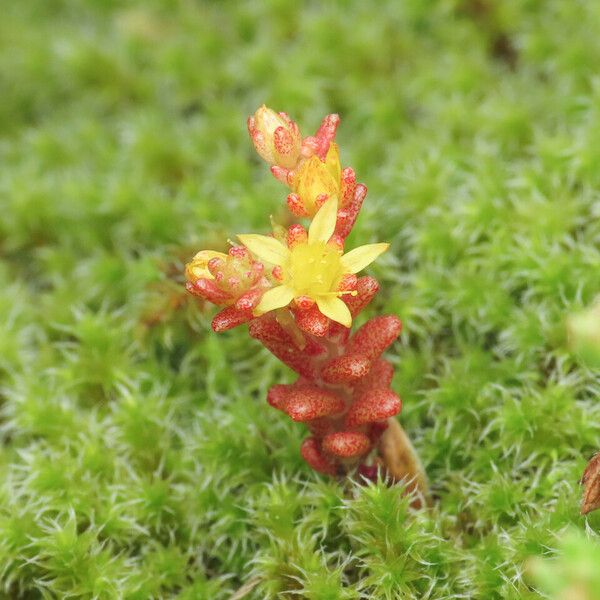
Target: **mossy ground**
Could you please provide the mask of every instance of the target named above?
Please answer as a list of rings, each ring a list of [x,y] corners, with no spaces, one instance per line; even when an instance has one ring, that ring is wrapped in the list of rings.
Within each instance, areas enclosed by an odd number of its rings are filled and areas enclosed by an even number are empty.
[[[549,594],[559,589],[555,577],[577,577],[577,552],[591,557],[600,527],[600,516],[578,517],[578,479],[589,456],[600,444],[599,379],[567,352],[565,316],[590,303],[600,289],[600,82],[600,4],[585,0],[514,1],[474,0],[302,3],[279,0],[244,2],[31,0],[3,3],[0,24],[0,256],[0,590],[9,598],[225,598],[245,583],[258,582],[248,598],[271,598],[284,591],[309,599],[368,598],[538,598],[525,569],[530,557],[562,554],[561,570],[551,569],[537,581]],[[245,130],[245,117],[263,102],[290,113],[306,132],[316,129],[324,113],[340,112],[342,158],[369,187],[368,199],[350,244],[387,240],[393,248],[372,270],[383,288],[370,313],[392,312],[403,318],[406,333],[389,355],[398,368],[394,386],[405,402],[402,420],[423,459],[437,500],[433,511],[411,514],[398,488],[341,484],[313,474],[297,453],[304,432],[264,402],[267,387],[292,376],[240,329],[218,337],[209,331],[211,313],[181,294],[181,264],[200,248],[221,246],[238,231],[267,231],[269,212],[284,218],[284,191],[255,156]]]

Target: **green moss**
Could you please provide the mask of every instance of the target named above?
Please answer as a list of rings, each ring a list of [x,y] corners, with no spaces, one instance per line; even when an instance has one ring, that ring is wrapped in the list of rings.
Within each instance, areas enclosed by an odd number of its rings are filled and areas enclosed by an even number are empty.
[[[566,321],[590,305],[600,288],[598,187],[600,170],[597,66],[600,55],[600,9],[595,2],[515,2],[456,0],[322,4],[275,1],[239,3],[34,1],[7,5],[0,23],[0,207],[0,596],[17,597],[220,599],[247,585],[248,598],[538,598],[584,589],[586,600],[596,599],[599,516],[578,517],[578,479],[588,458],[600,445],[599,374],[572,356]],[[341,112],[340,142],[344,166],[351,164],[371,190],[351,243],[390,240],[393,248],[372,270],[383,286],[371,312],[396,312],[406,324],[402,340],[390,353],[397,370],[394,386],[405,402],[402,419],[425,463],[436,500],[435,509],[414,513],[397,488],[330,481],[311,473],[297,453],[304,431],[267,406],[263,398],[272,383],[290,381],[290,373],[240,329],[217,337],[209,331],[211,310],[181,294],[183,264],[200,247],[220,248],[239,231],[266,230],[270,213],[284,217],[284,191],[255,156],[245,130],[245,118],[263,101],[294,116],[307,134],[327,112]]]

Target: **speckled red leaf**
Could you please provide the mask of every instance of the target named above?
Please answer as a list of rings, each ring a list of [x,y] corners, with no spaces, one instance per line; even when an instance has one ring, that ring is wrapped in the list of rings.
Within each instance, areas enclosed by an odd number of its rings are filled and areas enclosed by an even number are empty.
[[[219,305],[225,304],[230,301],[232,297],[231,294],[220,289],[217,285],[214,280],[204,278],[200,278],[194,282],[186,282],[186,290],[194,295],[202,297],[212,303]]]
[[[365,433],[350,431],[343,431],[330,434],[325,437],[322,444],[323,449],[327,452],[336,456],[344,458],[349,458],[359,456],[365,453],[370,449],[371,445],[369,437]]]
[[[273,407],[282,411],[288,398],[289,393],[290,385],[282,384],[277,384],[272,386],[268,391],[267,396],[267,402]]]
[[[394,372],[393,365],[384,359],[379,359],[373,362],[370,370],[366,377],[356,382],[354,386],[354,393],[355,399],[367,391],[375,389],[384,389],[389,388],[393,378]]]
[[[268,313],[263,316],[253,320],[249,327],[249,334],[254,338],[262,342],[278,342],[282,343],[291,342],[291,338],[277,321],[274,315]]]
[[[304,203],[300,197],[295,193],[290,193],[287,197],[287,205],[289,209],[292,214],[298,217],[304,217],[308,216]],[[280,180],[280,176],[273,174]]]
[[[315,470],[322,473],[332,475],[336,475],[336,470],[334,461],[324,455],[321,450],[319,441],[313,437],[309,437],[304,440],[301,446],[300,452],[305,461]]]
[[[272,315],[267,314],[257,319],[253,319],[249,325],[249,332],[252,337],[259,340],[269,351],[288,366],[299,374],[311,380],[315,379],[317,370],[310,358],[311,355],[316,353],[313,347],[310,353],[301,351],[295,346],[290,337]]]
[[[365,185],[359,184],[355,187],[353,196],[347,204],[339,211],[335,232],[343,238],[348,236],[352,229],[359,213],[367,193],[367,189]]]
[[[317,369],[313,363],[306,354],[301,352],[295,347],[288,343],[271,342],[262,340],[262,343],[272,354],[297,373],[311,380],[316,378]]]
[[[347,427],[354,427],[377,421],[381,421],[397,414],[401,411],[402,403],[399,397],[392,391],[388,389],[376,389],[365,393],[355,401],[349,410],[344,421]]]
[[[330,146],[331,142],[335,139],[336,131],[340,121],[339,115],[335,114],[329,114],[323,119],[319,128],[314,136],[309,136],[303,140],[303,144],[310,148],[322,161],[324,161]]]
[[[363,353],[371,359],[375,359],[379,357],[386,348],[397,338],[400,333],[402,326],[400,319],[393,315],[374,317],[368,321],[353,335],[348,344],[347,349],[347,354],[359,353]]]
[[[337,415],[343,412],[345,408],[345,402],[338,396],[329,391],[323,390],[315,386],[304,386],[302,387],[293,387],[287,391],[287,398],[283,406],[283,410],[295,421],[304,422],[327,416]]]
[[[345,295],[343,298],[349,309],[353,317],[359,314],[371,301],[379,289],[379,284],[376,279],[370,276],[359,277],[356,286],[357,296]]]
[[[234,306],[230,306],[218,313],[212,320],[212,329],[218,333],[226,331],[249,321],[253,318],[252,312],[249,310],[239,310]]]
[[[264,289],[251,289],[240,297],[237,301],[235,305],[237,309],[242,310],[253,310],[258,304],[264,292]]]
[[[300,224],[293,224],[288,228],[287,233],[287,244],[290,249],[295,247],[296,245],[307,242],[308,236],[307,230]]]
[[[327,383],[331,384],[350,383],[366,376],[370,370],[371,362],[364,354],[356,354],[354,355],[347,355],[330,359],[324,366],[321,372],[322,379]]]
[[[347,167],[342,170],[341,177],[341,207],[345,206],[350,203],[354,195],[356,187],[356,175],[354,169]]]
[[[308,333],[317,337],[323,337],[328,333],[330,320],[319,311],[317,306],[315,305],[306,310],[297,310],[295,313],[296,319],[296,323],[300,329]]]

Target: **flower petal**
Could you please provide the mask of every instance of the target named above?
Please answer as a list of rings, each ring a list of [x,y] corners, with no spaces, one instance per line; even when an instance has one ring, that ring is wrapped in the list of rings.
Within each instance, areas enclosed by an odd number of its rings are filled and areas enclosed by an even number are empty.
[[[389,248],[389,243],[377,243],[375,244],[370,244],[357,247],[341,257],[341,261],[345,271],[349,273],[356,273],[362,270],[376,259]]]
[[[338,204],[337,197],[333,197],[328,199],[315,215],[310,225],[308,233],[308,240],[309,244],[317,242],[326,242],[330,239],[334,232],[337,218],[337,212]]]
[[[294,297],[294,293],[292,289],[284,285],[280,285],[266,291],[263,295],[258,305],[254,311],[255,316],[259,316],[265,313],[288,305]]]
[[[280,242],[274,238],[262,235],[254,234],[240,234],[237,237],[248,249],[260,259],[275,265],[283,265],[289,255],[289,250]]]
[[[339,156],[339,148],[335,142],[331,142],[326,158],[325,163],[329,171],[333,177],[335,181],[340,181],[341,173],[341,168]]]
[[[334,321],[338,322],[346,327],[350,327],[352,323],[352,318],[349,310],[347,306],[339,297],[332,295],[323,295],[316,298],[317,305],[321,313]]]

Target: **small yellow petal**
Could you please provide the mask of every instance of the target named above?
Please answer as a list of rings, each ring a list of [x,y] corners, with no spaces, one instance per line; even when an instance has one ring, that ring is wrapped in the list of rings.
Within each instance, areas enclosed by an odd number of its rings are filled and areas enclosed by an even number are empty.
[[[312,244],[316,242],[327,242],[334,233],[337,217],[337,210],[338,206],[337,197],[333,197],[328,199],[315,215],[310,225],[308,233],[308,243]]]
[[[241,234],[237,236],[241,243],[260,259],[275,265],[282,265],[287,259],[289,255],[289,250],[280,242],[274,238],[262,235],[254,234]]]
[[[341,172],[341,166],[339,156],[339,150],[338,145],[334,142],[332,142],[327,153],[325,163],[329,171],[336,182],[340,182]]]
[[[227,255],[221,252],[209,250],[203,250],[198,252],[186,266],[186,278],[190,281],[195,281],[201,278],[213,279],[213,275],[209,271],[207,267],[208,262],[212,259],[215,258],[227,259]]]
[[[357,273],[363,269],[375,260],[389,248],[389,243],[377,243],[360,246],[354,249],[341,257],[341,262],[345,272],[350,273]]]
[[[352,323],[352,316],[346,304],[338,297],[333,295],[316,296],[316,302],[319,310],[322,314],[346,327],[350,327]]]
[[[254,311],[255,316],[259,316],[265,313],[288,305],[294,297],[294,293],[292,289],[284,285],[280,285],[266,291],[263,295],[258,305]]]

